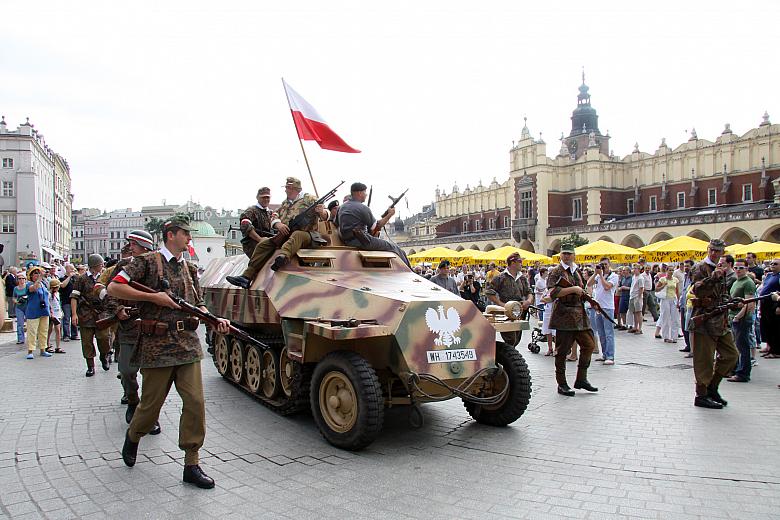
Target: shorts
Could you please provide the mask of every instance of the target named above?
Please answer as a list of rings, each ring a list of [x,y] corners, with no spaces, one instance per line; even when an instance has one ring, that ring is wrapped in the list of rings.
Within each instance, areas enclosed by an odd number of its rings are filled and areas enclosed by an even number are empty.
[[[637,297],[638,298],[630,298],[628,308],[629,312],[641,312],[642,310],[643,304],[643,300]]]

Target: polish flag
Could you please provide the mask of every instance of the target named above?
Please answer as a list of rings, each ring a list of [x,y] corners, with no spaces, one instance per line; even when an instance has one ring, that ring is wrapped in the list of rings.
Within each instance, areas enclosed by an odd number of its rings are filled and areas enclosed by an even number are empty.
[[[195,252],[194,245],[192,239],[190,239],[187,246],[190,257],[194,258],[196,253]]]
[[[316,141],[322,149],[351,153],[360,153],[360,151],[351,147],[329,127],[327,123],[314,107],[310,104],[282,79],[299,139]]]

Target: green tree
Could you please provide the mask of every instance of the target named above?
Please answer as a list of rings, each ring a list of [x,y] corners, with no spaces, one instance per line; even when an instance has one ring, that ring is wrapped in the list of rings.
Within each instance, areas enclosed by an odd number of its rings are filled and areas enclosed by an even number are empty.
[[[151,217],[144,227],[154,238],[156,243],[160,243],[162,240],[162,233],[164,221],[161,219],[155,217]]]
[[[574,232],[569,236],[561,240],[561,247],[568,246],[575,248],[586,244],[590,241],[588,239],[579,235],[578,233]]]

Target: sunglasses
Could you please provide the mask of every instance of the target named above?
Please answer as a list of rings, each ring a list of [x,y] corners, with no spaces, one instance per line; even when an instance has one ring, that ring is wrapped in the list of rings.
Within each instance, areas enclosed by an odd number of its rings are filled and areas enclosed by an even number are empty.
[[[734,269],[737,270],[743,270],[747,269],[746,267],[742,266],[735,266]]]

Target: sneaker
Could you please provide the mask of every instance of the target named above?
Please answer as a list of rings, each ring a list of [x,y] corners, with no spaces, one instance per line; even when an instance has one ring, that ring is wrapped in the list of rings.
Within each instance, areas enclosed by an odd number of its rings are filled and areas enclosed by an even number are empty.
[[[604,362],[608,360],[606,358],[602,356],[602,357],[597,358],[596,361]]]
[[[614,361],[612,359],[608,359],[604,361],[604,365],[614,365]]]
[[[65,342],[69,342],[70,340],[70,338],[66,336],[62,338],[62,341]]]
[[[752,359],[751,360],[751,366],[757,366],[758,363],[756,359],[754,358]]]
[[[32,352],[31,352],[27,354],[26,359],[34,359],[34,356]]]
[[[52,357],[53,355],[53,354],[45,350],[41,352],[40,356],[43,357]]]

